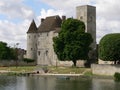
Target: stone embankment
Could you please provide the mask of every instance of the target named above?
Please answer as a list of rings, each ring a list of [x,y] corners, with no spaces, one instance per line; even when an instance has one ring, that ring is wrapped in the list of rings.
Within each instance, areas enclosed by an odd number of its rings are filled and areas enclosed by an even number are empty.
[[[120,65],[106,64],[92,64],[91,66],[92,72],[93,74],[98,75],[105,75],[112,76],[116,73],[114,72],[119,72],[120,74]]]

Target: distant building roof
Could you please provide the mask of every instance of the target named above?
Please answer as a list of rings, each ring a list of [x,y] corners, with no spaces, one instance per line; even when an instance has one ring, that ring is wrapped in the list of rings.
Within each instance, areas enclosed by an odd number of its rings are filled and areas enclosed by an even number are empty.
[[[61,26],[62,21],[60,17],[57,15],[58,16],[54,16],[46,17],[46,18],[41,24],[38,28],[38,32],[47,32],[52,31],[57,29],[55,28],[60,28]]]
[[[28,29],[27,33],[37,33],[37,27],[34,21],[35,20],[33,20],[30,25],[29,29]]]

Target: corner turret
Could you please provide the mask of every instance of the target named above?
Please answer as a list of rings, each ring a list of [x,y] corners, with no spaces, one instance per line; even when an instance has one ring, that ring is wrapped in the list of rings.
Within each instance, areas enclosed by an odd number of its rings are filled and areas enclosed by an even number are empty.
[[[36,60],[37,58],[37,27],[34,21],[34,19],[31,23],[29,28],[27,32],[27,58]]]

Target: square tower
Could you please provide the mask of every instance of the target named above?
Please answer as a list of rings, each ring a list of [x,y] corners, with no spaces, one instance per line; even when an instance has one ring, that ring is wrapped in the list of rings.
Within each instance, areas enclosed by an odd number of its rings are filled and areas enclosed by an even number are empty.
[[[88,5],[82,5],[84,6],[80,6],[76,7],[76,13],[77,19],[84,22],[86,27],[86,30],[85,31],[91,34],[94,41],[93,42],[91,46],[93,49],[96,49],[96,7]]]

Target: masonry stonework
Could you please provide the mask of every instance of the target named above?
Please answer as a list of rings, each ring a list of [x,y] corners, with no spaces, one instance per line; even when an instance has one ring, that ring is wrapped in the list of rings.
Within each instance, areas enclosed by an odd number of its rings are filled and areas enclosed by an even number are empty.
[[[57,36],[61,29],[61,26],[62,22],[67,18],[64,16],[63,15],[61,19],[57,14],[56,16],[54,16],[46,17],[45,19],[41,19],[41,23],[39,27],[37,28],[35,23],[34,20],[32,22],[28,30],[27,35],[27,58],[29,58],[37,60],[37,64],[40,65],[61,65],[61,63],[65,65],[66,64],[72,65],[71,64],[71,62],[62,62],[58,61],[58,60],[53,48],[53,37]],[[87,5],[83,5],[85,6],[80,6],[76,8],[77,12],[77,19],[83,21],[85,23],[86,27],[86,32],[92,33],[91,34],[94,40],[93,44],[91,46],[94,50],[96,47],[96,11],[95,7]]]
[[[120,65],[106,64],[93,64],[91,65],[92,71],[92,73],[96,75],[107,75],[111,76],[115,74],[115,72],[119,72],[120,74]]]

